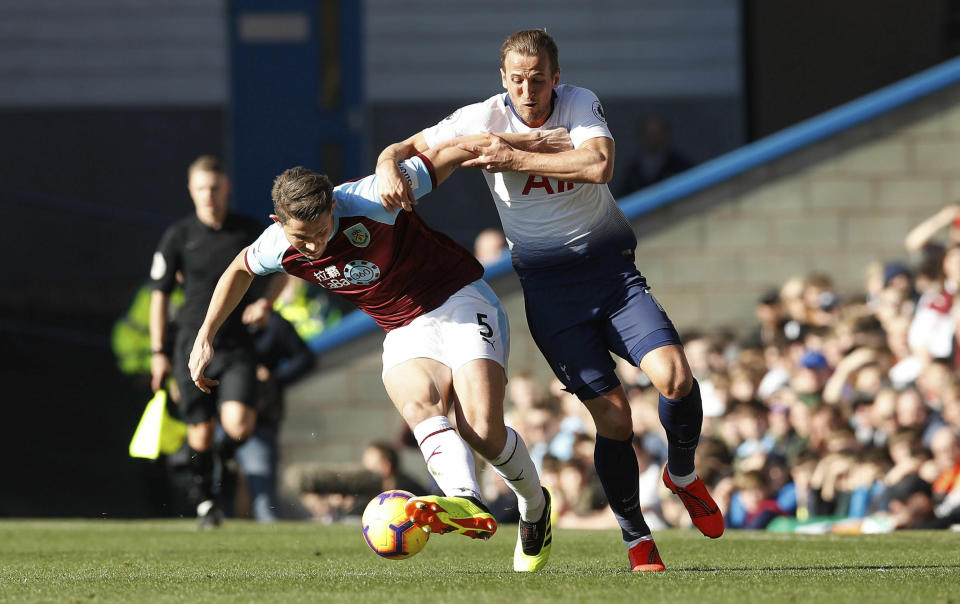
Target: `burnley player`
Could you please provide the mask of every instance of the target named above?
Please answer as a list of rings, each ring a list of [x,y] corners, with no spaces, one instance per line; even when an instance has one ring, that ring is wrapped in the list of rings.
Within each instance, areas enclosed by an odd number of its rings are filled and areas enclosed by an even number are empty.
[[[482,278],[483,268],[470,252],[446,236],[427,227],[415,212],[386,212],[378,196],[376,175],[333,188],[326,177],[300,167],[284,171],[273,185],[274,224],[234,259],[219,281],[190,358],[190,371],[196,385],[204,391],[216,383],[203,375],[213,355],[212,341],[217,331],[257,275],[284,272],[321,285],[353,302],[388,332],[383,343],[383,380],[387,393],[416,436],[430,472],[446,496],[413,498],[406,509],[415,523],[434,532],[456,532],[475,538],[489,538],[497,524],[482,502],[469,445],[483,456],[517,495],[521,517],[520,532],[514,556],[515,571],[540,570],[546,563],[551,549],[550,500],[521,437],[503,422],[503,407],[509,340],[507,319],[498,299]],[[431,191],[471,154],[456,147],[458,141],[471,147],[484,144],[484,137],[473,137],[438,146],[398,166],[417,198]],[[537,133],[509,137],[513,143],[531,148],[570,149],[565,130],[557,139]],[[457,415],[456,429],[446,416],[452,405]]]
[[[643,517],[638,498],[638,464],[631,445],[632,427],[630,407],[615,373],[610,351],[640,367],[660,393],[659,414],[668,438],[668,459],[662,481],[682,500],[695,525],[708,537],[720,537],[724,519],[694,468],[694,452],[700,436],[702,409],[699,387],[692,376],[678,334],[635,265],[636,235],[608,189],[614,166],[614,143],[597,97],[589,90],[559,83],[558,50],[552,38],[542,30],[524,30],[509,36],[501,48],[501,79],[506,92],[457,110],[443,121],[383,150],[378,161],[379,193],[388,209],[409,209],[414,202],[395,162],[459,136],[487,132],[529,133],[541,128],[566,127],[576,149],[552,155],[518,149],[499,136],[487,134],[487,144],[469,148],[477,156],[462,165],[481,167],[498,210],[524,294],[528,324],[540,350],[568,391],[575,393],[590,411],[598,432],[594,462],[609,503],[621,527],[632,571],[663,571],[664,566]]]

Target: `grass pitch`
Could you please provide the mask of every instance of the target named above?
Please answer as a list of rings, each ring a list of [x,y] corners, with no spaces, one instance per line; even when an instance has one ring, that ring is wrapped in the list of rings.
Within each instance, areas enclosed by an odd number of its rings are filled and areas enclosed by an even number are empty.
[[[507,525],[489,542],[474,541],[455,535],[433,536],[422,553],[407,561],[382,560],[367,549],[357,525],[322,526],[300,523],[265,525],[230,520],[218,531],[197,532],[189,521],[0,521],[0,602],[345,602],[533,602],[831,602],[960,602],[960,532],[908,532],[867,536],[804,536],[731,531],[718,540],[709,540],[692,531],[662,531],[654,534],[668,571],[664,573],[630,574],[618,531],[556,531],[552,560],[544,572],[520,575],[511,571],[516,528]]]

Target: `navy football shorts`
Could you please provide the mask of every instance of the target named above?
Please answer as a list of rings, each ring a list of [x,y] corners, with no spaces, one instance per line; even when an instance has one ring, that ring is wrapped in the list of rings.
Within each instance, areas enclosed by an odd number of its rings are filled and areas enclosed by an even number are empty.
[[[681,343],[679,335],[666,313],[651,293],[644,277],[635,268],[631,271],[603,274],[572,283],[524,283],[525,308],[529,327],[535,341],[556,375],[564,385],[566,390],[575,394],[583,401],[595,398],[617,387],[620,383],[615,373],[615,363],[610,355],[610,351],[637,366],[647,352],[663,346]]]

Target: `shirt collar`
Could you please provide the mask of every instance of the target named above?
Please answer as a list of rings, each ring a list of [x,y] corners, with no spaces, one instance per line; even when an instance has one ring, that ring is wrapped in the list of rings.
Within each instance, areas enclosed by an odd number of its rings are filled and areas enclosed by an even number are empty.
[[[514,114],[521,122],[530,127],[519,115],[516,111],[514,107],[510,98],[509,93],[505,93],[505,103],[511,110]],[[554,110],[557,97],[558,96],[556,90],[552,90],[550,111],[544,121],[544,125],[552,114]]]

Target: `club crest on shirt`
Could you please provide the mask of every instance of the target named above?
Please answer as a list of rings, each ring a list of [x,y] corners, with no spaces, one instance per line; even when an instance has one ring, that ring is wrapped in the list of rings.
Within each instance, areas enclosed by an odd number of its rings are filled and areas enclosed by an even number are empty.
[[[371,236],[368,230],[362,223],[357,223],[343,231],[351,244],[357,247],[364,248],[368,246],[371,240]]]
[[[363,260],[354,260],[349,262],[344,266],[343,275],[350,283],[357,285],[365,285],[379,280],[381,272],[379,267],[375,264],[371,262]]]

